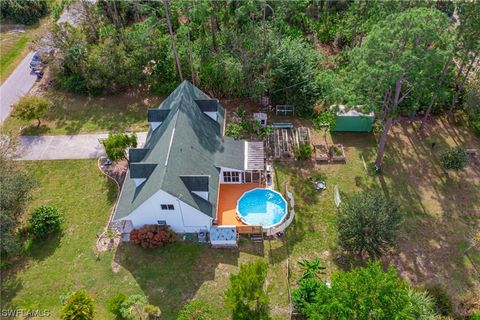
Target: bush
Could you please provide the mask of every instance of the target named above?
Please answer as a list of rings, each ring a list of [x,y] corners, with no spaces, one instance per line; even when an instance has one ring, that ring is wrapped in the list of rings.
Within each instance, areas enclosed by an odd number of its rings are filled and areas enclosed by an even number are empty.
[[[127,296],[122,293],[117,293],[113,298],[108,301],[108,310],[113,314],[114,314],[117,319],[122,319],[123,317],[121,312],[122,306],[122,305],[127,298]]]
[[[176,242],[176,235],[168,226],[156,225],[146,225],[141,228],[132,230],[130,234],[130,240],[134,243],[140,245],[144,248],[156,248],[162,246],[166,244]]]
[[[313,149],[311,145],[309,144],[303,144],[299,146],[294,148],[294,152],[295,158],[297,158],[299,160],[306,160],[310,159],[313,153]]]
[[[479,117],[470,120],[470,123],[472,128],[474,132],[477,136],[480,136],[480,116],[477,116]]]
[[[43,0],[28,1],[22,0],[2,0],[0,3],[0,17],[3,19],[7,19],[12,21],[16,23],[27,24],[27,25],[32,24],[36,22],[43,16],[48,12],[48,6],[47,1]]]
[[[435,307],[433,299],[429,296],[427,292],[414,290],[413,289],[409,289],[408,293],[411,305],[413,319],[420,320],[436,320],[437,318],[435,312]]]
[[[455,147],[443,152],[440,156],[440,161],[444,169],[449,170],[462,170],[468,163],[468,155],[463,147]]]
[[[242,136],[243,129],[241,125],[237,123],[229,123],[226,128],[225,133],[226,136],[229,136],[237,140],[241,139],[243,135]]]
[[[35,96],[23,96],[18,103],[13,106],[12,116],[26,121],[37,120],[37,127],[39,127],[41,123],[41,118],[44,117],[49,108],[52,106],[52,102],[46,98]]]
[[[213,314],[209,305],[202,301],[198,300],[194,300],[183,306],[176,320],[208,320],[212,318]]]
[[[34,210],[34,211],[29,219],[29,228],[35,238],[44,239],[48,237],[48,235],[55,233],[59,231],[61,227],[61,223],[63,222],[63,215],[57,208],[50,206],[43,205]]]
[[[232,319],[241,320],[246,320],[255,319],[259,320],[270,319],[269,312],[269,306],[270,300],[267,291],[264,287],[268,269],[268,264],[262,260],[258,260],[254,262],[241,264],[239,273],[230,275],[230,285],[225,293],[225,302],[227,307],[232,313]]]
[[[94,311],[93,298],[84,290],[79,290],[69,295],[67,299],[62,311],[61,319],[66,320],[90,320],[94,319]]]
[[[432,285],[425,288],[429,294],[433,299],[435,306],[435,311],[439,314],[443,316],[447,316],[451,315],[453,310],[453,306],[452,301],[450,297],[443,286],[439,285]]]
[[[366,253],[371,258],[378,258],[395,243],[396,235],[402,219],[398,204],[384,195],[381,190],[371,190],[369,191],[356,193],[345,199],[340,207],[337,223],[337,227],[339,234],[339,241],[341,246],[348,251],[362,255]]]
[[[130,320],[143,319],[158,319],[161,314],[161,311],[159,307],[152,305],[147,303],[147,299],[142,295],[135,294],[130,296],[123,301],[120,307],[120,313],[122,318]]]
[[[467,318],[467,320],[480,320],[480,313],[474,313],[470,315]]]
[[[130,136],[125,133],[109,133],[107,139],[103,140],[102,143],[105,149],[105,151],[110,160],[115,161],[126,159],[126,149],[129,147],[137,147],[137,136],[133,132]]]

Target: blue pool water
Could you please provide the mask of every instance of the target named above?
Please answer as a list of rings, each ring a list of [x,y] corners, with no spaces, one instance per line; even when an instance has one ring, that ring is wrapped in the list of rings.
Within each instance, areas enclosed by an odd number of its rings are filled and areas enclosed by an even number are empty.
[[[260,189],[258,188],[244,193],[237,203],[237,212],[242,220],[249,225],[259,225],[265,227],[269,227],[279,223],[285,216],[287,212],[287,205],[285,200],[280,193],[267,189]]]

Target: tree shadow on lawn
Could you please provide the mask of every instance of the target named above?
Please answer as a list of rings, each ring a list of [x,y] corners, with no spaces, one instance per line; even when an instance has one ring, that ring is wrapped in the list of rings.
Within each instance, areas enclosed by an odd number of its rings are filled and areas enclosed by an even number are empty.
[[[415,284],[438,283],[444,284],[459,306],[458,297],[467,291],[476,291],[480,297],[480,282],[475,280],[472,268],[465,263],[463,247],[480,216],[480,177],[468,168],[463,172],[445,174],[438,161],[438,150],[432,150],[425,139],[421,138],[410,125],[404,124],[395,127],[392,131],[383,172],[391,196],[399,201],[406,212],[406,219],[398,243],[398,250],[386,260],[394,262],[402,276]],[[448,131],[437,125],[429,127],[435,134],[440,146],[452,145]],[[465,138],[465,142],[473,140]]]
[[[245,252],[256,256],[263,257],[263,242],[260,249],[256,243],[242,240],[238,250],[224,249],[213,249],[206,245],[186,242],[179,242],[156,249],[145,249],[133,244],[123,244],[119,246],[114,257],[114,261],[130,272],[148,299],[149,303],[159,306],[162,311],[162,318],[175,320],[182,306],[194,298],[198,290],[204,283],[209,282],[209,290],[210,296],[218,295],[218,299],[221,299],[221,295],[227,287],[231,266],[239,267],[240,252]]]
[[[9,263],[9,267],[1,270],[0,279],[1,284],[0,289],[1,290],[0,309],[14,309],[17,307],[11,303],[12,300],[23,287],[23,280],[16,275],[28,268],[31,258],[39,262],[44,260],[53,255],[60,244],[63,233],[59,232],[52,235],[45,240],[25,239],[26,246],[24,249],[24,255],[19,256],[10,260]]]

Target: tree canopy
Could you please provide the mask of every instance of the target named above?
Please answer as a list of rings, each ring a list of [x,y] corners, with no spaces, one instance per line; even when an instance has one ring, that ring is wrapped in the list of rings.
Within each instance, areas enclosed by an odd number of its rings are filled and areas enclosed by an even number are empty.
[[[339,235],[339,242],[342,247],[348,251],[362,255],[365,254],[372,258],[377,258],[394,245],[398,229],[402,220],[402,216],[399,208],[395,201],[386,197],[381,190],[374,190],[356,193],[349,196],[341,203],[337,221],[337,227]]]
[[[270,300],[267,293],[267,288],[265,288],[265,283],[268,267],[267,263],[262,260],[256,260],[258,261],[242,264],[238,274],[232,274],[230,277],[230,285],[225,293],[225,303],[232,313],[232,319],[237,320],[255,320],[270,319],[269,312],[269,306]]]
[[[293,291],[293,301],[296,309],[304,314],[309,319],[421,319],[430,319],[435,316],[432,306],[431,301],[421,301],[417,295],[412,295],[406,283],[398,278],[396,269],[391,265],[385,272],[378,261],[365,267],[354,269],[348,272],[340,271],[333,273],[329,285],[317,278],[311,277],[303,278],[299,283],[299,287]],[[421,314],[423,317],[414,317]]]

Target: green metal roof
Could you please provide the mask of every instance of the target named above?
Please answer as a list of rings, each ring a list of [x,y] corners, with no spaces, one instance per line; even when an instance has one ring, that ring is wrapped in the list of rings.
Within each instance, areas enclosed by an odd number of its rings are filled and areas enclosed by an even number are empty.
[[[160,126],[154,130],[149,130],[144,148],[149,150],[143,155],[140,163],[157,164],[146,181],[137,188],[131,177],[127,174],[113,220],[124,218],[159,190],[163,190],[211,217],[215,219],[219,179],[219,167],[225,167],[244,170],[245,141],[236,141],[228,137],[223,137],[225,110],[219,103],[216,121],[202,112],[195,100],[207,100],[211,98],[186,80],[160,104],[159,109],[170,111]],[[191,192],[196,190],[189,190],[189,182],[185,183],[181,178],[188,176],[208,176],[208,201]]]

